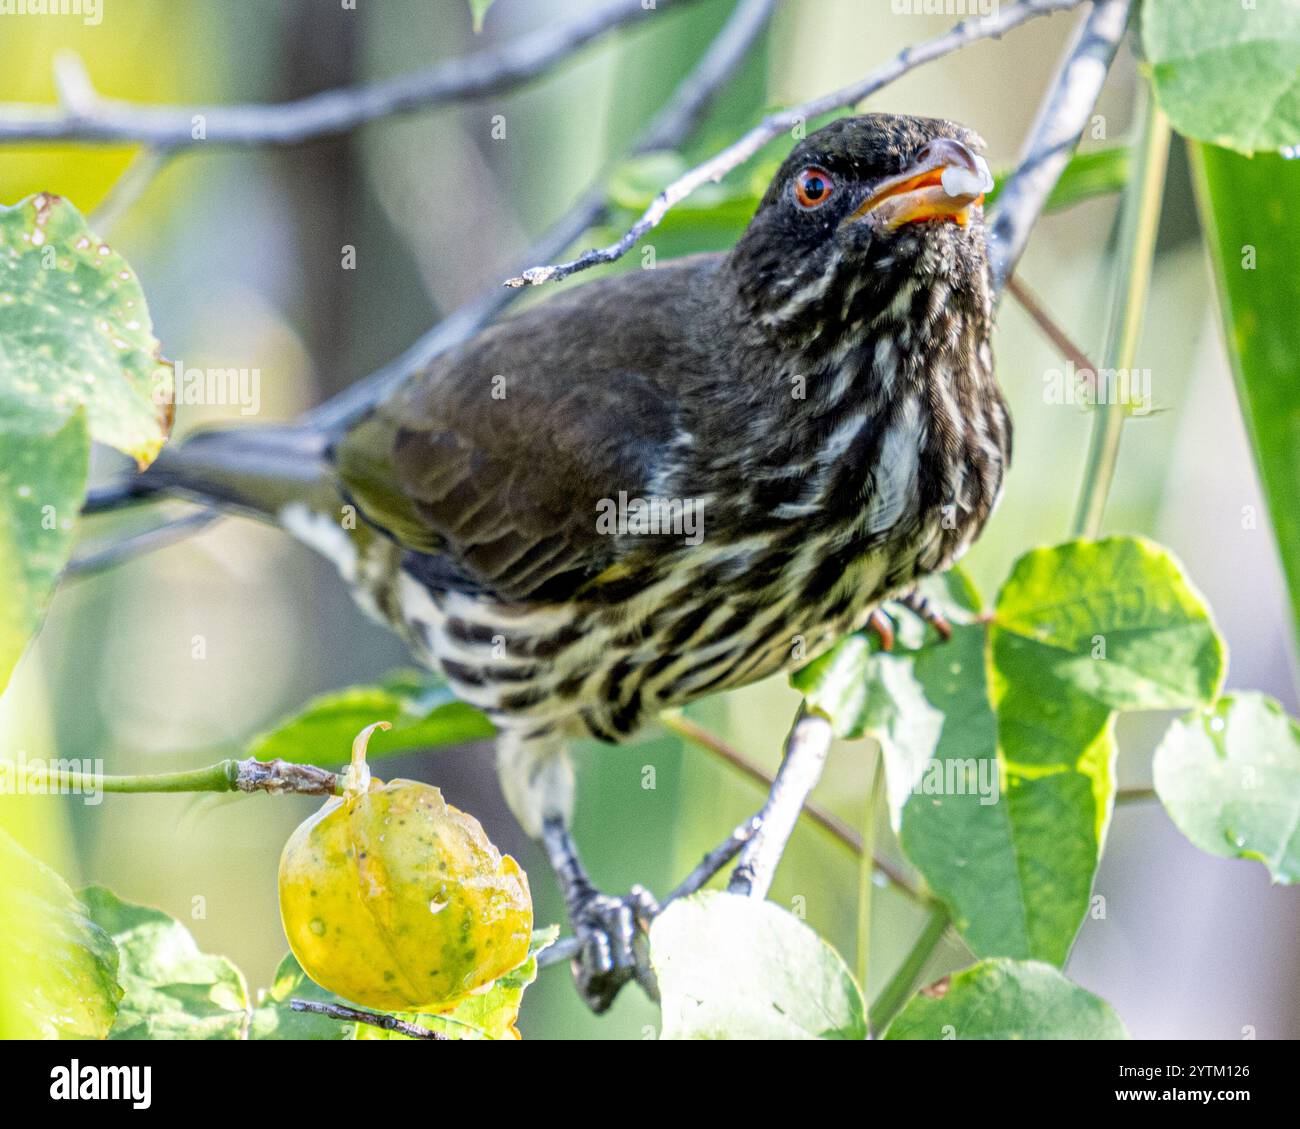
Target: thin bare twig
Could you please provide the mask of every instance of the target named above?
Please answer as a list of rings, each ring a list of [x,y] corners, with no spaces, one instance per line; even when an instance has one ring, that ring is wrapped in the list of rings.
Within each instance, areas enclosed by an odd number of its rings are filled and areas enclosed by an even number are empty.
[[[820,779],[833,737],[832,725],[824,715],[811,712],[802,704],[786,742],[785,753],[767,800],[759,814],[760,828],[742,850],[728,887],[729,892],[758,899],[766,898],[787,844],[809,795]]]
[[[152,148],[144,148],[137,153],[101,203],[87,218],[87,224],[98,235],[106,235],[127,211],[134,205],[165,167],[172,155],[169,151]]]
[[[741,0],[694,67],[629,152],[634,155],[675,147],[685,141],[713,100],[749,52],[771,19],[777,0]],[[382,399],[413,372],[417,372],[442,353],[468,339],[499,314],[517,297],[510,291],[495,285],[436,325],[399,357],[301,417],[301,423],[327,431],[345,428]],[[607,196],[601,183],[590,190],[521,257],[526,263],[554,256],[573,244],[583,233],[600,222],[607,210]]]
[[[1081,348],[1077,346],[1056,320],[1048,311],[1034,292],[1016,276],[1012,275],[1006,280],[1005,289],[1019,304],[1048,339],[1053,343],[1063,356],[1072,361],[1079,373],[1085,376],[1090,373],[1095,377],[1097,369]]]
[[[1080,26],[1029,135],[1018,167],[1002,189],[990,232],[990,260],[995,289],[1000,291],[1016,268],[1031,231],[1086,128],[1128,22],[1133,0],[1097,0]]]
[[[503,93],[535,78],[598,37],[661,12],[664,8],[694,0],[660,0],[650,9],[640,0],[617,0],[604,6],[582,11],[570,21],[549,25],[507,44],[377,82],[322,92],[292,101],[259,105],[166,106],[135,103],[98,95],[76,56],[61,55],[56,68],[60,105],[0,104],[0,143],[66,141],[101,144],[134,142],[165,150],[212,146],[287,146],[343,133],[380,119],[456,101]]]
[[[449,1041],[449,1035],[391,1016],[345,1005],[292,998],[289,1005],[293,1011],[314,1014],[345,1022],[356,1022],[404,1035],[413,1039],[437,1041]]]
[[[1002,8],[996,16],[966,19],[943,36],[906,48],[890,62],[857,83],[767,117],[730,146],[682,175],[660,193],[633,226],[618,241],[565,262],[533,267],[506,281],[505,286],[514,288],[556,281],[596,265],[615,261],[627,253],[641,237],[658,225],[672,208],[708,182],[715,182],[762,150],[770,142],[810,120],[860,102],[922,64],[938,59],[981,39],[995,38],[1031,19],[1078,7],[1085,0],[1025,0]]]
[[[80,580],[108,571],[137,556],[163,548],[180,541],[209,527],[224,516],[218,511],[207,508],[195,512],[161,521],[144,529],[113,540],[102,547],[84,551],[69,562],[63,573],[64,580]]]

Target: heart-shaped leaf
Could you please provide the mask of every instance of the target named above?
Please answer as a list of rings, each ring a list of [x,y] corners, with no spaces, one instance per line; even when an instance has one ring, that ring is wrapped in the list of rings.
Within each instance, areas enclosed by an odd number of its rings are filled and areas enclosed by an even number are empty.
[[[1154,782],[1162,803],[1182,832],[1201,849],[1223,857],[1255,859],[1265,864],[1276,882],[1291,883],[1300,879],[1300,728],[1274,700],[1260,694],[1248,693],[1223,698],[1211,708],[1186,715],[1171,726],[1154,756]]]
[[[1300,0],[1228,0],[1145,0],[1142,7],[1143,44],[1158,100],[1174,126],[1184,135],[1248,153],[1300,144]]]
[[[1117,709],[1152,709],[1204,704],[1214,697],[1223,678],[1224,650],[1203,602],[1168,553],[1138,538],[1110,538],[1036,550],[1018,560],[990,616],[958,621],[951,640],[877,655],[865,636],[850,637],[794,677],[794,684],[831,717],[840,735],[871,734],[882,744],[891,814],[902,848],[949,911],[954,923],[975,954],[1063,962],[1084,917],[1107,828],[1114,790],[1114,714]]]
[[[886,1040],[1125,1040],[1130,1037],[1119,1017],[1107,1003],[1069,981],[1057,969],[1042,963],[989,959],[927,987],[911,999],[886,1030]]]
[[[860,991],[840,956],[805,924],[775,904],[718,891],[708,891],[671,903],[655,920],[650,931],[650,954],[662,995],[663,1039],[866,1039],[866,1015]]]

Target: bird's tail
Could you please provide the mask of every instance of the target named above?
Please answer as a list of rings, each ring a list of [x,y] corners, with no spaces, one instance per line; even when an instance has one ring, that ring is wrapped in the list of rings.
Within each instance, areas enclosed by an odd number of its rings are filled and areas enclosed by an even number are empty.
[[[176,446],[166,448],[135,486],[140,494],[174,494],[274,521],[287,504],[318,498],[327,505],[337,497],[326,456],[328,438],[319,431],[289,425],[201,431]]]

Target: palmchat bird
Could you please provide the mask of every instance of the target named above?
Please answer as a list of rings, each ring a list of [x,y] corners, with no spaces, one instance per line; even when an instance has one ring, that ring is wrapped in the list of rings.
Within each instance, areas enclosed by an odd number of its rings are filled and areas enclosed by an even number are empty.
[[[981,204],[989,179],[976,134],[949,121],[877,114],[841,119],[797,143],[735,248],[577,286],[496,325],[434,361],[358,423],[332,436],[290,428],[202,433],[165,455],[144,481],[271,517],[334,559],[363,607],[399,632],[422,661],[443,673],[459,696],[487,712],[497,725],[501,785],[525,829],[545,842],[584,948],[575,968],[584,997],[599,1010],[629,978],[647,979],[633,938],[648,895],[606,897],[587,880],[568,835],[574,784],[565,744],[578,735],[618,742],[660,711],[788,669],[868,622],[883,601],[909,592],[920,577],[949,567],[979,534],[998,498],[1010,455],[1011,427],[991,358],[992,301]]]

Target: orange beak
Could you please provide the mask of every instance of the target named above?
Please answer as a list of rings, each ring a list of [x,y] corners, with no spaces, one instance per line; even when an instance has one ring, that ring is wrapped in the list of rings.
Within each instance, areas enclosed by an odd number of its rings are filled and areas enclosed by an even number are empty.
[[[942,138],[927,143],[918,153],[911,166],[898,175],[881,182],[867,198],[844,222],[850,223],[869,218],[885,230],[893,230],[910,222],[947,221],[965,225],[969,219],[969,208],[983,202],[985,193],[993,188],[993,181],[986,162],[962,143],[952,139]]]

